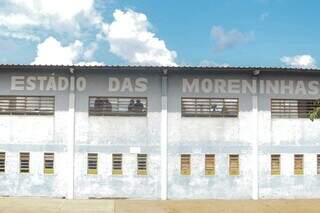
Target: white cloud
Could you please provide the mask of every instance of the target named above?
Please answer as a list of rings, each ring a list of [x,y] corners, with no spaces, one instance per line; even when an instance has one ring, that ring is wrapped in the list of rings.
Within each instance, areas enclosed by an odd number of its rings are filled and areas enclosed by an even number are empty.
[[[80,62],[75,65],[84,66],[101,66],[106,65],[102,62],[92,61],[88,62]]]
[[[13,32],[23,33],[27,29],[33,29],[33,33],[38,33],[39,30],[43,31],[43,30],[59,32],[68,32],[68,35],[78,35],[80,32],[80,27],[83,25],[97,26],[102,23],[102,19],[98,13],[94,10],[94,0],[22,0],[3,0],[5,6],[0,9],[0,26],[2,26],[1,31],[5,31],[9,33]]]
[[[8,38],[21,39],[30,41],[34,41],[39,42],[40,40],[40,38],[39,37],[28,33],[20,32],[9,32],[3,31],[5,32],[0,31],[0,36],[6,37]]]
[[[146,15],[129,10],[127,11],[116,10],[113,14],[114,20],[110,25],[104,24],[103,26],[103,30],[110,45],[110,51],[120,57],[126,60],[131,64],[146,65],[154,65],[173,66],[177,66],[175,60],[177,56],[175,51],[168,50],[164,41],[156,37],[155,34],[149,31],[150,25],[147,19]]]
[[[288,66],[296,68],[316,68],[316,60],[310,55],[295,55],[297,56],[288,57],[290,56],[285,56],[280,59],[282,63],[283,63]]]
[[[83,62],[85,61],[79,62],[79,61],[83,59],[85,50],[82,42],[77,40],[74,42],[68,45],[64,46],[59,41],[52,37],[48,37],[48,38],[37,46],[37,55],[35,59],[31,64],[41,64],[64,65],[71,65],[75,64],[80,65],[103,65],[103,63],[95,62],[96,61],[87,62]]]
[[[230,65],[226,63],[218,63],[213,61],[207,60],[202,60],[199,64],[199,66],[204,67],[230,67]]]
[[[62,46],[62,44],[54,38],[52,37],[48,37],[44,42],[39,44],[37,48],[37,55],[35,59],[31,64],[55,64],[68,65],[75,64],[77,60],[78,60],[83,48],[83,46],[82,42],[78,41],[78,40],[71,44],[67,46]]]
[[[262,13],[260,16],[260,20],[262,21],[264,21],[269,17],[269,13],[267,12]]]
[[[229,31],[225,31],[223,27],[219,26],[213,26],[211,33],[212,36],[215,42],[215,46],[214,50],[217,51],[222,51],[228,48],[231,48],[241,43],[247,43],[255,39],[254,33],[253,31],[244,33],[239,31],[235,29]]]
[[[38,22],[29,17],[24,14],[0,14],[0,26],[9,26],[13,28],[18,28],[26,26],[31,26],[38,25]]]
[[[34,14],[38,14],[46,16],[55,16],[62,20],[63,21],[70,21],[78,14],[82,12],[87,12],[91,10],[94,2],[94,0],[56,0],[52,1],[44,0],[8,0],[12,3],[28,10],[32,13]]]

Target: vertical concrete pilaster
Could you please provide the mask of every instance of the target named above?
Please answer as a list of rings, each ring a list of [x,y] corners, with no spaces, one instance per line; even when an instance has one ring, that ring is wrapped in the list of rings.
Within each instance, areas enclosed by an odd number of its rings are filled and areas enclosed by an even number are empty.
[[[258,87],[257,87],[256,91],[257,92],[252,95],[252,125],[252,130],[251,128],[252,134],[252,140],[253,138],[252,145],[252,158],[253,156],[252,163],[252,171],[253,175],[252,180],[252,199],[257,200],[259,197],[259,182],[258,177],[259,167],[258,169],[259,163],[259,157],[258,146],[259,142],[258,127],[259,122],[258,113]],[[255,77],[254,76],[253,81],[257,81]]]
[[[168,176],[167,171],[168,171],[167,152],[168,134],[167,136],[168,126],[168,122],[167,101],[167,70],[164,70],[163,73],[161,87],[161,139],[161,200],[166,200],[167,198],[167,180]]]
[[[67,177],[68,188],[67,193],[67,199],[74,199],[74,158],[75,132],[75,78],[73,74],[74,70],[71,68],[70,70],[71,74],[70,78],[69,97],[69,106],[67,120],[69,128],[67,139],[67,169],[68,176]]]

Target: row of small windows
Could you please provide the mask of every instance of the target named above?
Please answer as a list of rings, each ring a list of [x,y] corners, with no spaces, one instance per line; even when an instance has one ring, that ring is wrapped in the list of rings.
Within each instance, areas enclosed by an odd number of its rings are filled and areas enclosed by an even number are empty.
[[[230,156],[229,154],[229,175],[233,176],[238,175],[240,174],[239,165],[240,165],[239,160],[239,155],[235,154],[231,154]],[[181,175],[190,175],[191,173],[191,155],[189,154],[182,154],[181,157],[180,162],[181,160],[180,167]],[[215,155],[213,154],[206,154],[205,157],[205,175],[209,176],[211,175],[215,175]],[[304,173],[304,155],[302,154],[295,154],[294,157],[294,175],[303,175]],[[280,163],[281,155],[279,154],[272,154],[271,157],[271,175],[281,175],[281,161]],[[320,154],[317,154],[317,175],[320,175]]]
[[[146,97],[113,97],[91,96],[89,98],[89,116],[147,116],[148,106],[148,102]],[[181,97],[181,113],[183,117],[238,117],[239,111],[239,98],[209,98],[187,97]],[[0,96],[0,114],[13,115],[54,115],[55,107],[55,96]],[[315,107],[320,107],[316,100],[308,99],[271,99],[271,116],[274,118],[307,118],[309,114]]]
[[[30,171],[30,153],[28,152],[21,152],[19,155],[19,160],[20,158],[19,165],[19,169],[20,173],[29,173]],[[48,152],[44,153],[44,174],[53,174],[54,172],[54,153],[46,153]],[[0,152],[0,172],[3,173],[5,172],[6,168],[5,169],[6,153],[4,152]]]
[[[95,175],[98,174],[98,153],[87,153],[87,174]],[[180,154],[180,175],[191,175],[191,154]],[[215,175],[215,166],[216,162],[215,158],[215,154],[205,154],[205,159],[204,172],[206,176],[211,176]],[[238,154],[229,154],[229,175],[236,176],[240,174],[240,163]],[[123,162],[121,153],[112,154],[112,175],[123,175],[123,170],[122,166]],[[147,175],[147,161],[148,154],[137,154],[137,175]],[[54,174],[54,153],[46,152],[44,155],[44,174]],[[30,173],[30,152],[22,152],[19,154],[20,160],[20,173]],[[281,154],[271,154],[271,175],[281,175]],[[294,175],[304,175],[304,154],[294,154]],[[0,152],[0,172],[3,173],[5,172],[5,166],[6,152]],[[320,154],[317,154],[317,174],[320,175]]]
[[[229,157],[229,175],[232,176],[236,176],[240,175],[240,166],[239,155],[237,154],[230,154]],[[215,154],[205,154],[205,159],[204,172],[206,176],[211,176],[215,175],[215,165],[216,163],[215,158]],[[180,159],[180,174],[183,175],[191,175],[191,154],[181,154]]]
[[[281,175],[281,155],[279,154],[275,154],[271,155],[271,175]],[[303,175],[304,173],[304,155],[302,154],[295,154],[294,157],[294,174],[297,175]],[[317,157],[317,174],[320,175],[320,154],[318,154]]]
[[[87,159],[87,174],[95,175],[98,174],[98,153],[88,153]],[[115,153],[117,154],[112,154],[112,175],[122,175],[123,173],[122,162],[123,164],[122,158],[122,154],[120,153]],[[147,175],[147,154],[137,154],[137,175]]]
[[[87,158],[87,174],[98,174],[98,153],[88,153]],[[30,152],[21,152],[19,155],[20,160],[19,165],[19,169],[20,173],[30,173]],[[122,156],[121,152],[116,154],[112,154],[112,175],[123,175],[122,166]],[[45,152],[44,155],[44,167],[43,174],[54,174],[54,153]],[[137,154],[137,175],[147,175],[147,154]],[[6,169],[5,167],[6,153],[4,152],[0,152],[0,173],[4,173]]]

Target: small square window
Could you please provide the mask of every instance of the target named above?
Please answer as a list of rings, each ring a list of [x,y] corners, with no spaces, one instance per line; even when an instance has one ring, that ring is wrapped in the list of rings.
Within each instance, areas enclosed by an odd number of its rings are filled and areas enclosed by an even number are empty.
[[[210,176],[216,175],[215,174],[215,155],[213,154],[206,154],[205,157],[205,175]]]
[[[181,175],[190,175],[191,173],[191,155],[189,154],[181,154]]]
[[[147,154],[137,154],[137,174],[140,175],[147,175]]]
[[[294,157],[294,174],[297,175],[303,175],[304,173],[304,158],[303,154],[295,154]]]
[[[30,171],[30,153],[28,152],[21,152],[20,155],[20,173],[29,173]]]
[[[44,153],[44,174],[54,174],[54,153]]]
[[[272,154],[271,157],[271,175],[280,175],[281,173],[281,159],[280,161],[281,157],[280,154]]]
[[[122,169],[122,154],[113,154],[112,157],[112,174],[115,175],[121,175],[123,174]]]
[[[97,170],[98,164],[98,154],[96,153],[88,153],[87,160],[88,158],[87,165],[87,174],[91,174],[95,175],[99,172]]]
[[[0,173],[4,173],[5,171],[5,161],[6,153],[4,152],[0,152]]]
[[[232,154],[230,155],[229,156],[229,175],[232,176],[238,176],[240,174],[239,167],[240,166],[239,163],[239,155],[237,154]]]

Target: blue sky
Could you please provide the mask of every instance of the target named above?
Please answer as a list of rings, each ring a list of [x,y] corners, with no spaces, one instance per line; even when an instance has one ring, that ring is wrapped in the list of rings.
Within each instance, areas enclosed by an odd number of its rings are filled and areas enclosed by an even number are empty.
[[[320,2],[315,0],[310,1],[292,0],[226,0],[222,1],[208,0],[195,1],[149,0],[70,0],[66,1],[60,0],[52,1],[49,5],[47,0],[0,0],[0,63],[41,64],[102,64],[125,65],[129,64],[148,65],[160,65],[179,66],[183,65],[202,66],[270,66],[316,68],[320,59],[320,44],[318,40],[320,36],[318,21],[320,17]]]

